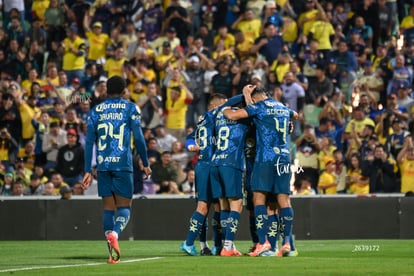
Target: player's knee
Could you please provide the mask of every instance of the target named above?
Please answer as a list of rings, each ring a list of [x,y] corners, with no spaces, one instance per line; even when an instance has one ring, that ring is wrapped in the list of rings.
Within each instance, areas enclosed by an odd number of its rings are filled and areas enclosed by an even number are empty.
[[[197,212],[198,212],[203,215],[207,215],[208,211],[208,206],[206,202],[199,201],[197,205]]]

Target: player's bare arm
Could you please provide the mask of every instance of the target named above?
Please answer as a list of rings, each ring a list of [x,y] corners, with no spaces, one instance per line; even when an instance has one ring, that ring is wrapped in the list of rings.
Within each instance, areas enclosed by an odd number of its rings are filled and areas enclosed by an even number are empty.
[[[229,119],[234,120],[238,120],[249,117],[248,116],[248,114],[246,110],[245,109],[241,109],[233,110],[229,108],[231,107],[225,107],[223,111],[224,116]]]
[[[223,109],[223,113],[226,118],[233,120],[237,120],[245,118],[249,117],[248,116],[248,112],[244,109],[242,109],[232,110],[231,107],[224,107]],[[243,92],[242,90],[245,99],[246,105],[250,105],[254,103],[254,102],[251,97],[251,94],[257,86],[253,85],[250,84],[243,87]]]
[[[256,85],[247,85],[243,87],[242,93],[243,93],[246,104],[246,105],[250,105],[254,103],[251,97],[251,94],[256,87]]]
[[[91,183],[93,178],[91,173],[90,172],[86,172],[83,177],[81,186],[84,190],[88,189]]]

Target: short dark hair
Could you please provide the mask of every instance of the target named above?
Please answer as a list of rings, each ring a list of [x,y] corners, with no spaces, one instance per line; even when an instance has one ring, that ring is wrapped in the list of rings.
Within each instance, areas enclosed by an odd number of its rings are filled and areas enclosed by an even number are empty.
[[[375,149],[380,148],[385,152],[387,152],[385,146],[381,144],[379,144],[375,146]]]
[[[220,99],[224,99],[224,100],[228,98],[223,94],[221,93],[216,93],[212,95],[211,96],[209,99],[209,103],[207,104],[211,105],[213,101]]]
[[[107,85],[107,94],[110,95],[121,95],[124,90],[126,86],[126,82],[125,79],[119,76],[114,76],[110,78],[109,78],[106,85]]]
[[[264,95],[268,96],[267,90],[263,87],[256,87],[253,91],[251,95],[252,97],[258,94],[266,94]]]

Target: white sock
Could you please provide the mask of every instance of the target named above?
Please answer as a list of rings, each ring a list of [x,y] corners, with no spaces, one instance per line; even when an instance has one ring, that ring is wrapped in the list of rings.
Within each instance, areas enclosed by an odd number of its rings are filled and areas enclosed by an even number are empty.
[[[207,241],[205,242],[200,242],[200,246],[202,249],[207,248],[209,248]]]
[[[225,240],[224,244],[224,248],[229,251],[230,250],[232,249],[233,245],[233,241],[229,240]]]

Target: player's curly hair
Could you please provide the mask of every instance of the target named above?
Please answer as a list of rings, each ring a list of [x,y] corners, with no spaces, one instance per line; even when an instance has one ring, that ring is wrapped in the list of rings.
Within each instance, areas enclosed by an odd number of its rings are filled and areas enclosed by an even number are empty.
[[[110,95],[121,95],[126,87],[126,83],[125,79],[119,76],[114,76],[110,78],[109,78],[107,82],[107,94]]]

